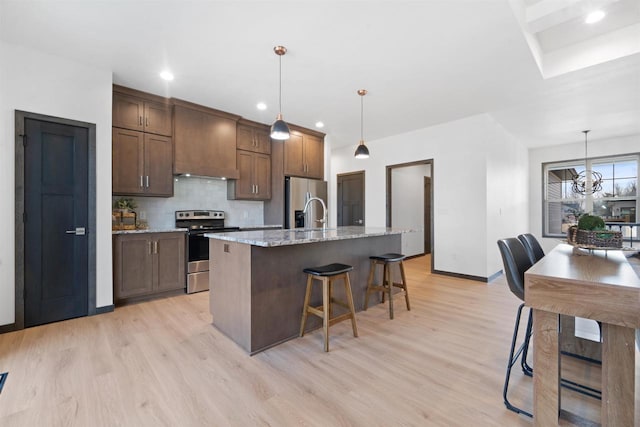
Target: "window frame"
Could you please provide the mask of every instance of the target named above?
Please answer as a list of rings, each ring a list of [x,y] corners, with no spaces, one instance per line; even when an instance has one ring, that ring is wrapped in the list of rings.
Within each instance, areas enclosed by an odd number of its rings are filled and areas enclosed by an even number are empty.
[[[550,238],[561,238],[567,236],[563,233],[550,233],[548,230],[549,208],[549,204],[554,202],[558,203],[574,201],[579,201],[584,203],[584,212],[590,213],[593,212],[593,200],[602,201],[629,200],[635,200],[636,210],[636,223],[639,222],[638,216],[640,205],[640,153],[636,152],[634,153],[622,154],[592,157],[587,158],[585,163],[585,159],[581,158],[569,160],[546,162],[542,162],[542,201],[541,205],[542,213],[542,236]],[[549,180],[549,171],[555,169],[569,168],[577,165],[584,165],[588,170],[592,170],[593,163],[612,163],[618,161],[630,161],[636,161],[636,196],[596,198],[594,199],[591,194],[583,197],[561,199],[547,199]]]

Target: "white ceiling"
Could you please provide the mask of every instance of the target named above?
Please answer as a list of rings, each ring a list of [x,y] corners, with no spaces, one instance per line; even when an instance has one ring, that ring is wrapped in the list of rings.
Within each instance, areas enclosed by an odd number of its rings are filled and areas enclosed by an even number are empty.
[[[266,1],[90,0],[0,0],[0,39],[111,70],[116,83],[161,95],[184,99],[234,113],[265,123],[271,123],[277,114],[278,60],[272,49],[280,43],[290,50],[282,59],[284,120],[311,128],[321,119],[334,147],[358,144],[360,128],[360,98],[355,91],[363,87],[370,92],[364,99],[365,137],[368,141],[485,112],[491,113],[508,131],[531,147],[581,141],[581,129],[591,128],[590,140],[640,133],[640,54],[635,53],[547,78],[539,70],[540,57],[531,48],[531,31],[526,29],[517,12],[551,0],[325,1],[300,0],[285,2]],[[553,24],[537,22],[542,29],[536,42],[542,54],[555,53],[574,43],[584,43],[590,36],[574,34],[580,26],[575,18]],[[593,32],[591,37],[638,25],[639,15],[616,12],[611,16],[624,24],[601,21],[612,28]],[[166,83],[157,76],[165,66],[175,74],[174,82]],[[606,0],[613,3],[637,9],[638,0]],[[260,112],[254,107],[259,100],[268,104],[268,111]],[[571,4],[587,0],[552,0]]]

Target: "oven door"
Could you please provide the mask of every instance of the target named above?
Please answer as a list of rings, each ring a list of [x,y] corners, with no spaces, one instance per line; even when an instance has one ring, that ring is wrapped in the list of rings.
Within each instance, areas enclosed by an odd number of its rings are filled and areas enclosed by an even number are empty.
[[[188,238],[188,262],[205,261],[209,261],[209,239],[203,235],[208,232],[203,231],[201,232],[190,232]]]
[[[199,232],[190,231],[188,237],[188,252],[187,275],[187,293],[191,293],[209,290],[209,239],[204,237],[205,231]]]

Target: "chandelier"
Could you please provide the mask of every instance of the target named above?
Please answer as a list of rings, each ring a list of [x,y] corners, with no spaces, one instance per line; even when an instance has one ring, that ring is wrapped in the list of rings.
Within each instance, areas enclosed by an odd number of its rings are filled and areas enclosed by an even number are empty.
[[[587,169],[587,135],[591,130],[584,130],[583,132],[585,136],[585,169],[579,173],[575,174],[572,179],[573,183],[572,188],[573,193],[584,195],[596,193],[602,189],[602,174],[596,171]]]

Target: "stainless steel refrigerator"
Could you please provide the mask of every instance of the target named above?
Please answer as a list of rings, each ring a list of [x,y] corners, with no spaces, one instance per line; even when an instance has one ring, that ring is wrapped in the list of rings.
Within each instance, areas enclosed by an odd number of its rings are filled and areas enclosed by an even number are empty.
[[[312,197],[319,197],[328,207],[327,192],[327,182],[319,180],[293,177],[285,177],[285,228],[322,228],[322,222],[317,221],[323,219],[323,210],[321,204],[316,201],[312,202],[309,206],[306,215],[302,213],[307,200]]]

